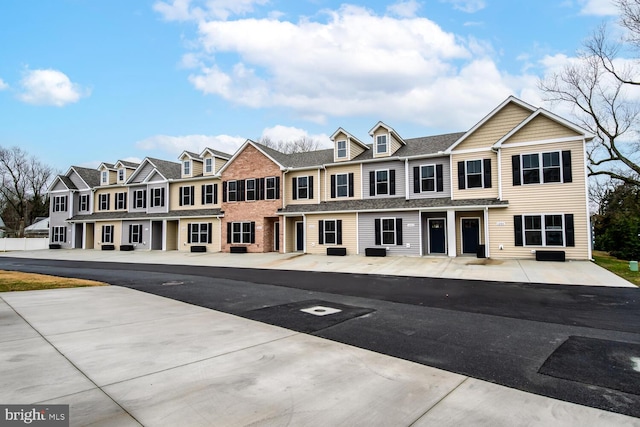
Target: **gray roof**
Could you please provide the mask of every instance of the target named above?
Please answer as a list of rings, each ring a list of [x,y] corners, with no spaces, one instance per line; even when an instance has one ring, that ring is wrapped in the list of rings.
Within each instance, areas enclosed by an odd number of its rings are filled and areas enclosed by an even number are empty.
[[[158,171],[168,180],[177,179],[181,179],[181,165],[178,163],[159,159],[153,158],[148,158],[149,161],[151,161]]]
[[[425,209],[457,207],[474,207],[478,206],[497,207],[508,207],[508,201],[501,201],[497,199],[477,199],[455,200],[449,198],[415,199],[406,200],[404,197],[398,198],[378,198],[355,200],[347,200],[323,202],[318,204],[288,205],[286,208],[277,210],[280,213],[315,213],[341,211],[369,211],[386,210]]]
[[[27,227],[26,226],[24,232],[29,232],[48,231],[49,229],[49,217],[45,217],[45,218],[39,220]]]
[[[118,162],[119,162],[126,167],[133,168],[137,168],[139,165],[139,163],[130,162],[130,161],[119,160]]]
[[[96,187],[100,185],[100,173],[97,169],[93,169],[77,166],[73,166],[73,168],[78,174],[87,184],[90,187]]]
[[[208,150],[216,156],[220,157],[224,159],[229,159],[234,155],[217,150],[208,148]]]
[[[70,222],[85,222],[103,220],[143,220],[157,218],[173,218],[196,217],[211,217],[222,216],[222,211],[219,209],[195,209],[191,210],[170,211],[165,213],[126,212],[101,212],[85,215],[76,215],[66,221]]]
[[[58,175],[59,179],[63,182],[68,189],[73,190],[77,190],[77,187],[70,178],[65,175]]]

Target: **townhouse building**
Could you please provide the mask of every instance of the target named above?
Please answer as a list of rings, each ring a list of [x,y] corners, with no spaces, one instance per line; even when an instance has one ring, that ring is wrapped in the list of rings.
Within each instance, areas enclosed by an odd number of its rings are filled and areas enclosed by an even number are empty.
[[[591,259],[586,170],[586,144],[595,136],[549,111],[534,107],[511,96],[466,132],[405,139],[387,123],[379,122],[369,130],[370,141],[362,141],[341,127],[332,134],[333,148],[288,155],[248,139],[233,155],[207,148],[201,153],[183,152],[175,163],[147,157],[139,164],[122,161],[101,164],[96,170],[74,167],[56,179],[50,188],[51,206],[51,244],[55,247],[94,249],[207,251],[212,252],[297,252],[319,254],[371,254],[425,256],[483,256],[495,258],[531,258],[543,253],[559,254],[570,259]]]

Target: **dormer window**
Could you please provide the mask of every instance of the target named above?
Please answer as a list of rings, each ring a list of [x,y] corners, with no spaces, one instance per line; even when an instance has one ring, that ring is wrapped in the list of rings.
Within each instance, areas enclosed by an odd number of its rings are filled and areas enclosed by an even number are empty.
[[[342,159],[347,157],[347,141],[345,140],[339,140],[341,141],[337,141],[337,158],[338,158]]]
[[[212,173],[213,171],[213,159],[209,157],[205,159],[205,173]]]
[[[108,172],[106,171],[102,171],[101,176],[101,183],[104,184],[108,184]]]
[[[119,182],[123,182],[125,179],[125,170],[124,168],[120,168],[118,171],[118,180]]]
[[[387,135],[378,135],[376,138],[376,153],[379,154],[387,153],[388,150]]]
[[[183,175],[190,175],[191,173],[191,162],[188,160],[183,162]]]

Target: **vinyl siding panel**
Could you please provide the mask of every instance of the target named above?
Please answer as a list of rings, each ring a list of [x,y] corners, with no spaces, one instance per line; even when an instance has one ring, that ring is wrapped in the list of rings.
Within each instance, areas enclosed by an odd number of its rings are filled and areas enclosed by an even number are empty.
[[[286,192],[285,197],[285,202],[287,205],[306,204],[318,203],[320,195],[323,191],[318,179],[318,170],[304,170],[306,171],[291,172],[284,175],[284,177],[285,183]],[[294,200],[293,196],[292,179],[306,176],[313,176],[313,198],[305,199],[300,199]]]
[[[140,183],[144,182],[147,177],[154,169],[153,165],[147,161],[142,167],[137,174],[135,178],[131,183]]]
[[[121,192],[127,193],[127,187],[113,187],[111,188],[98,188],[94,194],[93,199],[94,206],[93,207],[93,212],[99,213],[102,212],[125,212],[129,209],[119,210],[116,209],[116,194]],[[99,210],[100,202],[100,194],[109,194],[109,210]],[[130,197],[131,196],[127,195],[127,209],[130,204]]]
[[[437,157],[439,158],[434,158],[415,160],[409,161],[409,186],[407,189],[409,195],[409,199],[419,199],[442,198],[446,198],[451,197],[451,182],[450,178],[451,174],[449,157]],[[413,168],[418,167],[423,165],[442,165],[443,173],[443,191],[441,192],[433,191],[435,192],[430,192],[414,193],[413,178]]]
[[[168,205],[170,210],[187,210],[207,208],[220,208],[222,200],[222,185],[220,179],[216,178],[207,179],[192,181],[186,181],[172,182],[169,186],[169,201]],[[218,194],[217,199],[218,204],[202,204],[202,185],[218,184],[217,190]],[[194,205],[186,205],[180,206],[180,188],[185,186],[194,186]]]
[[[129,192],[127,202],[127,207],[129,212],[146,212],[148,208],[149,204],[149,199],[150,195],[146,185],[137,186],[129,187]],[[134,193],[139,190],[146,191],[146,202],[144,208],[134,208]]]
[[[114,226],[113,243],[106,243],[109,244],[113,244],[116,248],[117,251],[119,245],[122,240],[122,236],[121,221],[115,221],[96,221],[94,228],[94,242],[96,242],[95,248],[100,250],[103,243],[102,238],[102,226],[112,225]]]
[[[134,220],[132,221],[122,221],[122,225],[120,245],[130,245],[129,241],[130,237],[129,232],[129,226],[139,224],[137,225],[142,225],[142,237],[143,243],[133,243],[136,250],[150,249],[150,221],[141,220],[139,221]]]
[[[467,137],[464,141],[455,148],[455,151],[490,147],[529,116],[531,112],[513,103],[510,103],[497,112],[494,116],[481,126],[472,134]]]
[[[391,162],[369,163],[362,164],[362,179],[363,183],[362,186],[363,198],[380,198],[391,197],[396,198],[405,196],[405,166],[404,162],[396,161]],[[375,171],[378,170],[395,170],[395,195],[378,195],[370,196],[370,172]],[[356,182],[355,185],[359,186],[360,182]]]
[[[69,179],[75,184],[78,189],[87,189],[89,188],[87,184],[82,179],[78,174],[72,171],[73,172],[69,175]]]
[[[579,134],[572,130],[546,117],[539,115],[508,139],[505,143],[512,143],[544,140],[548,139],[572,137],[579,136]]]
[[[305,241],[306,239],[306,252],[312,254],[326,254],[326,247],[347,247],[347,255],[352,255],[357,253],[357,240],[356,236],[357,232],[356,213],[350,214],[334,214],[308,215],[306,218]],[[324,244],[320,245],[318,242],[319,229],[318,228],[320,220],[342,220],[342,245],[328,245]]]
[[[197,176],[201,176],[203,173],[204,168],[203,163],[204,162],[193,160],[192,161],[192,176],[196,177]]]
[[[207,252],[218,252],[221,245],[220,227],[219,220],[213,217],[203,217],[199,218],[195,218],[181,219],[179,223],[178,244],[178,251],[190,251],[191,246],[206,246]],[[188,241],[188,225],[194,223],[211,223],[212,227],[211,231],[212,243],[208,244],[195,243],[189,244]]]
[[[498,182],[498,161],[497,154],[492,151],[477,152],[461,154],[456,154],[452,155],[452,175],[453,179],[452,198],[457,200],[468,199],[493,198],[498,198],[499,191]],[[458,174],[458,162],[470,160],[483,160],[486,159],[491,159],[491,188],[471,188],[459,189]],[[503,171],[505,168],[505,164],[506,158],[503,156]]]
[[[168,195],[169,194],[168,187],[169,187],[168,183],[158,183],[154,184],[149,184],[147,190],[147,213],[161,213],[168,212],[168,208],[169,204]],[[164,206],[156,206],[152,207],[153,189],[157,188],[164,188],[165,193],[164,202]]]
[[[56,184],[52,189],[51,191],[68,191],[68,189],[64,183],[58,180]]]
[[[358,236],[360,253],[364,254],[367,247],[384,247],[388,248],[387,253],[389,255],[419,256],[421,240],[420,233],[420,214],[417,212],[400,212],[368,213],[360,213],[358,216]],[[381,218],[402,218],[402,245],[375,245],[375,220]]]
[[[390,152],[392,156],[396,151],[402,147],[402,143],[395,138],[396,137],[391,136],[391,150]]]
[[[217,173],[226,163],[228,161],[220,158],[215,158],[214,165],[214,172]]]
[[[352,165],[336,166],[327,167],[323,173],[325,181],[322,190],[324,195],[322,200],[324,201],[347,200],[362,199],[362,189],[361,164],[350,164]],[[331,198],[331,175],[336,174],[343,174],[346,173],[354,173],[354,197],[349,197]]]

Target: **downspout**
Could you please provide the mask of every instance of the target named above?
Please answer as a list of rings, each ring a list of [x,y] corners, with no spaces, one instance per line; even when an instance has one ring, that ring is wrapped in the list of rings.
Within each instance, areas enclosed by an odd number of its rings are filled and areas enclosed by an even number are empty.
[[[409,176],[409,163],[408,158],[405,158],[405,199],[409,201],[409,195],[410,193],[409,188],[410,183]]]
[[[496,148],[492,147],[492,151],[496,152],[497,157],[498,167],[498,200],[502,201],[503,199],[502,177],[502,160],[501,151],[500,147]]]

